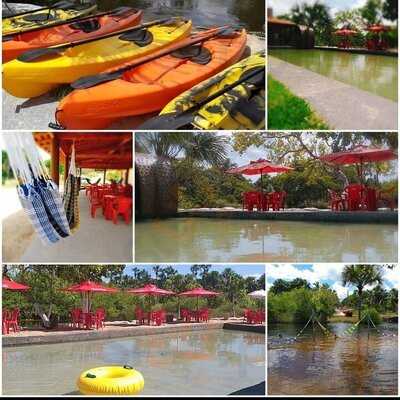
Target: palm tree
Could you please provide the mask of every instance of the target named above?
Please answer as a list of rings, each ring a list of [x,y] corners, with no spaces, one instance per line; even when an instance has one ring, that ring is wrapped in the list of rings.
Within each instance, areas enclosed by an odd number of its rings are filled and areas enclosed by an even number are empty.
[[[214,133],[206,132],[189,132],[169,133],[147,132],[145,133],[136,133],[135,138],[135,145],[136,151],[153,154],[171,159],[183,158],[192,163],[208,164],[215,166],[219,166],[224,163],[227,158],[227,147],[228,141],[226,137]]]
[[[359,321],[361,318],[362,294],[365,286],[369,285],[378,284],[382,284],[383,279],[382,268],[376,265],[348,265],[344,267],[342,274],[342,281],[344,286],[349,285],[347,284],[356,286],[358,295],[358,315]]]

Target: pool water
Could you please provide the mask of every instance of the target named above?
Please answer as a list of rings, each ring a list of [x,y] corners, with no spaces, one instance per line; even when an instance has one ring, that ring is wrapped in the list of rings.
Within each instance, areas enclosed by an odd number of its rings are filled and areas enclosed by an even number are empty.
[[[278,395],[396,395],[398,388],[398,350],[398,324],[385,323],[379,326],[379,332],[372,330],[368,331],[366,327],[361,328],[360,332],[351,336],[336,339],[324,336],[318,329],[314,340],[312,336],[312,330],[308,329],[298,342],[288,342],[288,337],[293,337],[303,327],[291,324],[271,324],[268,329],[268,393]],[[344,323],[335,323],[327,325],[329,329],[339,336],[351,325]]]
[[[357,54],[339,51],[289,49],[269,49],[269,54],[282,60],[301,67],[305,68],[314,72],[356,87],[374,94],[380,96],[387,98],[393,101],[397,101],[398,67],[397,57],[363,54]]]
[[[359,224],[276,221],[214,219],[200,218],[173,218],[164,220],[152,220],[136,222],[135,233],[135,262],[194,262],[201,260],[205,262],[392,262],[397,261],[397,225],[383,224]]]
[[[218,329],[208,331],[142,336],[123,339],[112,339],[83,342],[3,348],[3,395],[48,395],[77,394],[76,381],[81,372],[94,367],[114,364],[129,365],[141,372],[146,383],[142,395],[225,395],[237,390],[265,381],[265,334],[230,331]]]

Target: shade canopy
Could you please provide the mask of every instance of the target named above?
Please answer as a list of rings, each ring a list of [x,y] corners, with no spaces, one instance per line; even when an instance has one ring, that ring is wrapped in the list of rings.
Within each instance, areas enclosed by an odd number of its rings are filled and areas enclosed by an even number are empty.
[[[347,151],[333,153],[326,155],[320,157],[320,160],[334,164],[345,165],[364,163],[373,162],[380,162],[392,160],[397,158],[397,154],[394,150],[390,149],[385,149],[371,146],[359,145]]]
[[[263,290],[258,290],[248,293],[248,296],[253,297],[251,298],[265,299],[266,295],[266,291],[262,289]]]
[[[88,280],[82,282],[78,284],[76,284],[61,290],[66,291],[79,293],[83,293],[96,292],[105,293],[118,292],[118,289],[105,286],[101,284]]]
[[[370,32],[378,33],[383,32],[388,30],[388,28],[382,25],[373,25],[369,27],[366,29]]]
[[[2,276],[2,287],[3,289],[19,291],[25,291],[30,289],[30,287],[26,285],[19,283],[16,282],[4,276],[3,278]]]
[[[235,168],[230,169],[225,172],[232,174],[255,175],[263,174],[274,173],[288,172],[293,170],[293,168],[274,164],[268,160],[264,159],[259,159],[255,161],[250,161],[250,163],[246,165]]]
[[[212,291],[207,290],[201,287],[197,288],[195,288],[191,290],[180,293],[178,296],[191,297],[211,297],[220,295],[220,293]]]
[[[51,153],[53,139],[57,139],[60,149],[60,159],[63,160],[71,154],[72,144],[75,146],[76,160],[76,164],[78,168],[101,169],[128,169],[132,168],[132,133],[128,132],[110,132],[106,133],[98,132],[58,132],[54,133],[46,132],[35,132],[34,138],[39,147],[48,153]]]
[[[136,295],[140,295],[159,296],[165,296],[172,295],[176,294],[174,292],[159,288],[156,285],[152,284],[148,284],[141,288],[131,289],[127,290],[127,292]]]
[[[343,28],[345,29],[342,29],[335,31],[335,34],[339,36],[351,36],[357,34],[358,32],[354,30]]]

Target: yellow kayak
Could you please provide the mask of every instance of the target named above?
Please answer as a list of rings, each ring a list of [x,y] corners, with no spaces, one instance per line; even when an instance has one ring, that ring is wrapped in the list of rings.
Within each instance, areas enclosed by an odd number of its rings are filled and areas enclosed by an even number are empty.
[[[42,8],[40,9],[18,14],[2,19],[2,34],[6,35],[18,33],[38,27],[47,27],[59,22],[87,15],[93,12],[97,9],[97,4],[90,3],[86,4],[63,2],[66,5],[60,7],[48,8]]]
[[[259,73],[257,79],[250,79],[228,91],[194,111],[195,115],[192,124],[194,128],[204,130],[217,130],[221,129],[230,130],[246,130],[263,129],[265,126],[265,75]],[[188,90],[177,97],[165,106],[160,115],[172,113],[181,113],[227,86],[244,77],[249,73],[257,68],[265,67],[265,52],[259,52],[227,68],[220,73]]]
[[[39,96],[60,85],[70,83],[81,77],[98,73],[136,58],[143,56],[167,46],[189,35],[192,27],[192,22],[175,18],[163,23],[152,22],[145,24],[148,28],[131,32],[119,33],[109,37],[96,39],[88,43],[75,45],[64,50],[60,54],[55,54],[42,57],[36,61],[24,62],[17,59],[3,64],[3,87],[7,92],[16,97],[27,98]]]

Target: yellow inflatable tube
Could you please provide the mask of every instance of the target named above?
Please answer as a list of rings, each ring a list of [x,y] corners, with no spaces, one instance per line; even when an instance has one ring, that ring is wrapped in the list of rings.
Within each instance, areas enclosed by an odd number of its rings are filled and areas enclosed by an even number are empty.
[[[82,372],[78,379],[77,384],[79,390],[82,394],[89,395],[130,395],[137,394],[143,390],[144,386],[144,379],[141,373],[133,369],[132,367],[126,365],[124,366],[107,366],[95,368]]]

